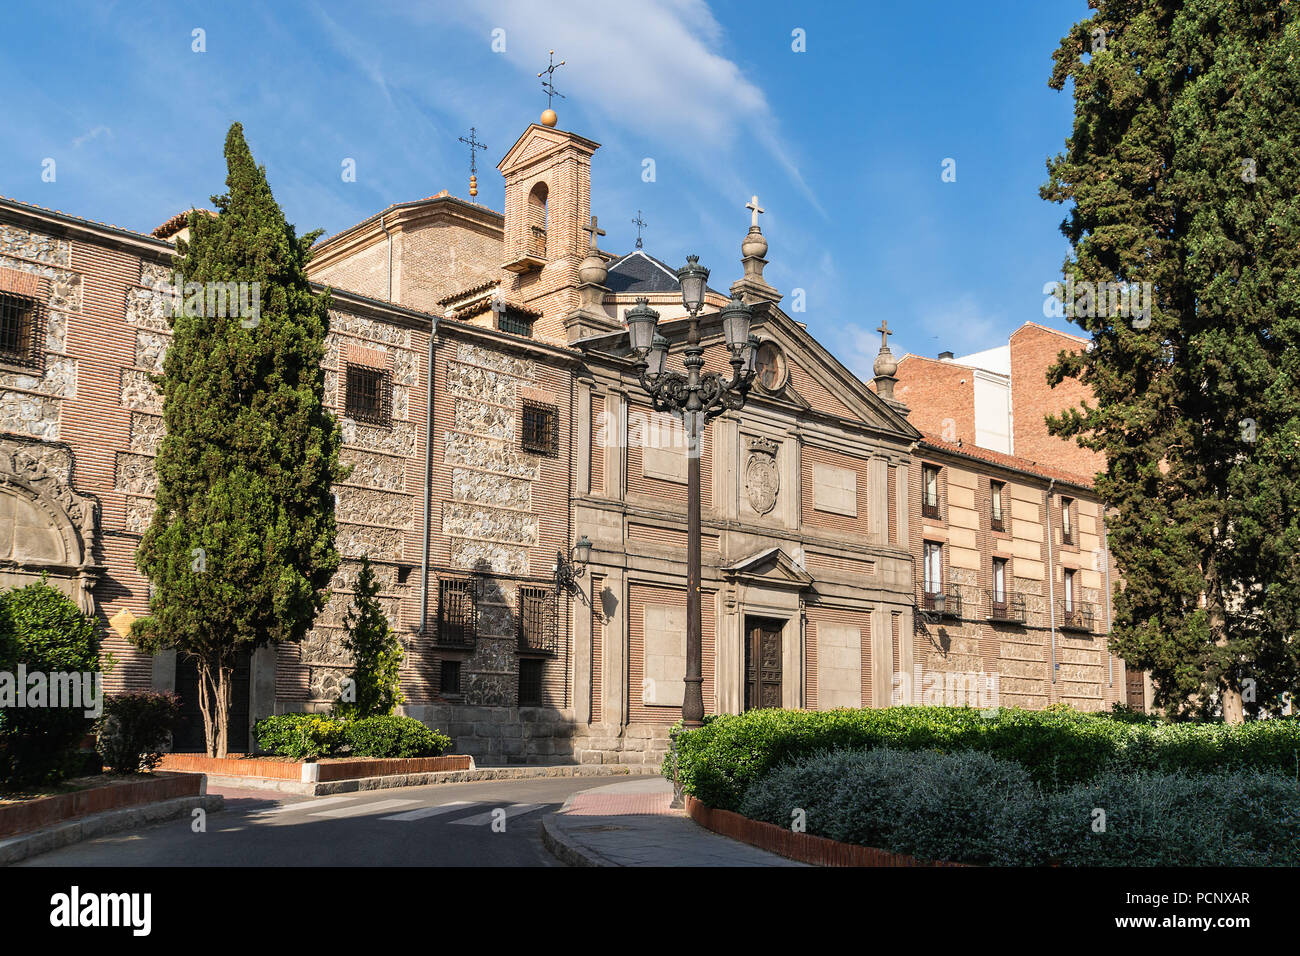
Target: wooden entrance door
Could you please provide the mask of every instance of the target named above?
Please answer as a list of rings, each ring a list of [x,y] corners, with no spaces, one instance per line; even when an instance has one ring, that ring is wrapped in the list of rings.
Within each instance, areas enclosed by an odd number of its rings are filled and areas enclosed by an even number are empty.
[[[782,707],[782,621],[748,619],[748,632],[745,642],[745,681],[744,710]]]

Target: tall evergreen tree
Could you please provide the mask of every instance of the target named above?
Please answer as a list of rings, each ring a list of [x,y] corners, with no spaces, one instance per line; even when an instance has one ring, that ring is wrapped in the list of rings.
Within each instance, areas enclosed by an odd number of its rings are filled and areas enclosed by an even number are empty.
[[[155,586],[149,617],[137,622],[132,638],[145,649],[173,648],[196,662],[208,755],[225,756],[233,669],[240,650],[301,639],[324,603],[326,587],[338,565],[332,485],[340,476],[338,423],[324,405],[323,361],[328,330],[328,295],[312,293],[305,269],[317,231],[298,238],[274,199],[263,168],[256,165],[238,123],[230,127],[225,146],[228,193],[212,197],[219,215],[190,214],[190,241],[179,244],[174,268],[185,283],[184,300],[171,319],[173,335],[157,384],[162,394],[166,434],[158,449],[156,511],[137,552],[137,565]],[[222,307],[216,292],[231,283],[251,283],[243,308]]]
[[[1109,306],[1072,319],[1091,335],[1091,349],[1059,359],[1048,380],[1076,377],[1091,388],[1096,401],[1048,421],[1056,432],[1106,454],[1108,465],[1096,486],[1107,507],[1111,547],[1124,582],[1116,597],[1112,648],[1131,665],[1151,671],[1158,704],[1179,715],[1221,713],[1228,722],[1242,721],[1245,711],[1277,711],[1279,694],[1298,690],[1300,613],[1300,205],[1300,29],[1295,0],[1093,0],[1094,15],[1074,26],[1056,51],[1051,87],[1074,83],[1075,122],[1065,153],[1050,160],[1043,198],[1072,205],[1061,229],[1073,246],[1064,274],[1078,282],[1152,283],[1150,315],[1121,315]]]
[[[338,713],[361,718],[391,714],[394,708],[406,700],[400,690],[400,669],[404,654],[398,636],[391,628],[378,597],[380,587],[368,558],[363,555],[358,571],[352,605],[345,617],[346,636],[343,644],[353,657],[350,692],[334,709]]]

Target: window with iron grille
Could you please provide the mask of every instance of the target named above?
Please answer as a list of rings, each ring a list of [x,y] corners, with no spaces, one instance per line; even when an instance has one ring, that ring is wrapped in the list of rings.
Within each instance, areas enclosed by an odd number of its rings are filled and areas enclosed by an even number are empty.
[[[520,660],[518,699],[518,706],[542,706],[544,662],[542,659],[525,659]]]
[[[1005,487],[1005,483],[993,481],[991,485],[991,528],[995,531],[1005,531],[1003,509],[1003,496]]]
[[[526,337],[532,337],[533,325],[533,318],[512,309],[508,308],[498,315],[498,329],[503,332]]]
[[[472,647],[476,634],[476,602],[477,592],[474,579],[465,578],[447,578],[439,580],[439,595],[437,625],[437,643],[442,646],[459,647]]]
[[[554,654],[558,651],[558,631],[557,627],[558,609],[557,595],[549,589],[540,587],[520,587],[518,599],[518,631],[519,647],[521,651]]]
[[[461,690],[461,662],[454,660],[443,660],[440,664],[440,694],[459,694]]]
[[[39,369],[43,359],[41,311],[36,300],[28,297],[0,291],[0,362],[29,369]]]
[[[388,371],[349,363],[346,372],[346,389],[345,414],[357,421],[385,426],[391,423],[391,379]]]
[[[558,407],[525,400],[523,404],[522,417],[521,443],[524,450],[532,453],[556,457],[559,451],[558,420]]]

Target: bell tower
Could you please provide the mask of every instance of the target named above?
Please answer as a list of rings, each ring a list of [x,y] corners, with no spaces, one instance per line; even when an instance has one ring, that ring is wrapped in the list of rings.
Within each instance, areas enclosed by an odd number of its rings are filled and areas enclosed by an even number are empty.
[[[535,326],[537,337],[564,340],[563,317],[579,306],[579,269],[591,246],[586,231],[591,215],[590,179],[591,157],[600,145],[577,134],[532,123],[497,166],[505,181],[503,289],[504,296],[543,311]]]

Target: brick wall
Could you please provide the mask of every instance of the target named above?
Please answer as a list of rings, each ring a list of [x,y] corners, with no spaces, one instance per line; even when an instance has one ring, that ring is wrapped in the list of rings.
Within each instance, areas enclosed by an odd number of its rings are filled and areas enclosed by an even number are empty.
[[[1085,344],[1080,338],[1026,323],[1010,337],[1014,446],[1015,454],[1019,457],[1050,465],[1088,478],[1105,467],[1103,456],[1078,446],[1073,439],[1062,439],[1049,434],[1045,422],[1045,416],[1076,406],[1091,396],[1090,390],[1076,380],[1066,379],[1055,388],[1049,387],[1046,377],[1047,369],[1055,363],[1061,350],[1078,351]]]
[[[974,370],[968,367],[907,354],[899,362],[894,397],[909,407],[909,421],[920,430],[942,437],[951,442],[975,443]]]

